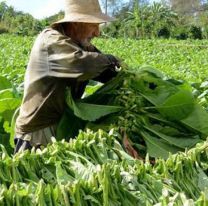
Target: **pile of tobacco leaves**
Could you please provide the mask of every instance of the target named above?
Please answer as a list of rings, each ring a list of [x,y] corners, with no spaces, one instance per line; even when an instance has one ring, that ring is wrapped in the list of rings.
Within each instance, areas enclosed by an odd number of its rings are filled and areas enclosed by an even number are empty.
[[[68,90],[66,99],[68,106],[59,125],[56,139],[45,148],[17,153],[13,156],[9,155],[4,147],[0,145],[0,206],[88,206],[176,206],[208,206],[208,139],[208,113],[199,103],[199,98],[192,92],[192,88],[188,83],[167,78],[157,71],[151,68],[143,68],[138,71],[124,70],[119,72],[116,77],[104,85],[88,86],[84,98],[77,100],[73,99],[70,90]]]
[[[139,159],[144,159],[147,153],[152,159],[160,157],[166,159],[170,153],[174,154],[180,151],[184,151],[193,147],[198,143],[204,141],[208,135],[208,113],[198,102],[192,91],[194,89],[186,82],[166,78],[162,73],[152,68],[147,67],[136,70],[126,70],[120,71],[116,77],[104,85],[100,86],[88,87],[85,97],[80,100],[74,100],[71,95],[70,91],[67,92],[67,101],[68,107],[62,119],[58,129],[58,139],[75,137],[78,133],[79,129],[90,129],[94,131],[101,129],[107,132],[113,128],[121,135],[118,139],[126,151],[132,156]]]
[[[208,205],[208,142],[198,143],[196,147],[184,153],[180,152],[174,155],[170,155],[166,160],[157,158],[154,165],[152,165],[147,155],[145,161],[137,160],[128,155],[116,139],[119,135],[117,132],[112,130],[108,133],[101,130],[95,132],[89,131],[84,132],[80,132],[76,139],[70,140],[70,142],[54,142],[44,149],[21,152],[12,157],[8,155],[4,147],[0,147],[0,206],[22,205],[27,206],[114,206],[133,206],[137,205],[142,206],[164,206],[168,205],[185,206],[204,206]]]

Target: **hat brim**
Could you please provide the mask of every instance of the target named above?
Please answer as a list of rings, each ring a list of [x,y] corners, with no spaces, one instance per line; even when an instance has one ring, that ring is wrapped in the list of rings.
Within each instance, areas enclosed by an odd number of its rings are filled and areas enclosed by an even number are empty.
[[[70,22],[74,22],[91,23],[96,23],[100,24],[108,22],[114,21],[115,19],[107,15],[102,13],[90,15],[88,14],[73,13],[75,14],[71,14],[66,16],[62,19],[58,21],[53,23],[52,25],[63,23]]]

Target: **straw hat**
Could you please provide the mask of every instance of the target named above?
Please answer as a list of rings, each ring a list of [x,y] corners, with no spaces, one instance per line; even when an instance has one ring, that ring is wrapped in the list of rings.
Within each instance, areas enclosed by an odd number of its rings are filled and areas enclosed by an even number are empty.
[[[109,22],[114,20],[113,18],[103,13],[102,13],[98,0],[65,0],[65,14],[64,18],[54,23],[52,25],[67,22],[74,22],[93,23],[102,23]]]

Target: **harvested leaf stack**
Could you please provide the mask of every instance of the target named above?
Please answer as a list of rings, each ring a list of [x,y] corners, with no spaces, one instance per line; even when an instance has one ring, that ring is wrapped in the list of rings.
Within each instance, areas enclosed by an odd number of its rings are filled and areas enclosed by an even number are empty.
[[[72,136],[70,125],[72,119],[76,118],[77,125],[73,125],[73,129],[82,125],[82,128],[90,128],[95,131],[100,128],[108,131],[112,128],[116,128],[123,137],[119,141],[127,142],[137,152],[140,157],[144,158],[147,152],[152,157],[158,157],[167,158],[169,153],[175,153],[179,151],[185,151],[186,148],[191,148],[197,143],[205,140],[208,135],[208,114],[197,102],[192,94],[192,89],[189,84],[171,79],[167,79],[157,70],[150,68],[144,68],[137,71],[128,70],[120,72],[117,77],[100,88],[93,94],[79,101],[74,101],[69,94],[67,100],[71,112],[66,113],[60,125],[59,134],[63,133],[62,137]],[[66,116],[68,117],[66,121]]]
[[[208,157],[208,142],[198,144],[197,147],[185,153],[181,153],[169,157],[166,161],[162,159],[157,160],[153,167],[146,156],[146,162],[135,160],[125,153],[115,138],[118,134],[112,131],[109,134],[102,131],[95,133],[89,131],[86,133],[81,132],[77,138],[69,143],[63,142],[56,142],[46,148],[42,151],[36,151],[20,153],[12,158],[8,156],[4,148],[1,146],[0,167],[0,205],[5,206],[17,205],[34,206],[38,205],[49,206],[55,205],[96,206],[107,206],[112,205],[119,206],[132,206],[139,205],[143,206],[152,205],[187,205],[191,206],[198,205],[198,206],[207,205],[208,201],[206,196],[208,185],[207,179]]]

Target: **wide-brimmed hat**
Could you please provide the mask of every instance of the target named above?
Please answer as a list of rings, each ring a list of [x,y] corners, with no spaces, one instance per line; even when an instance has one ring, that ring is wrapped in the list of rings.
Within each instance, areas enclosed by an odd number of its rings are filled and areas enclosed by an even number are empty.
[[[102,23],[109,22],[114,20],[113,18],[103,13],[102,13],[98,0],[65,0],[65,14],[64,18],[54,23],[53,24],[53,25],[56,24],[68,22],[74,22],[93,23]]]

